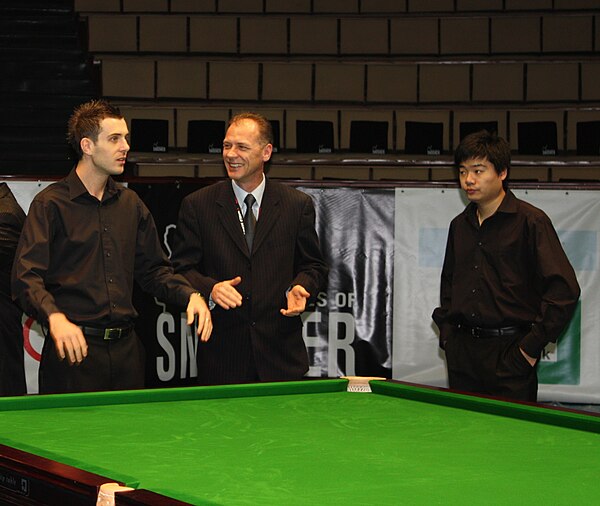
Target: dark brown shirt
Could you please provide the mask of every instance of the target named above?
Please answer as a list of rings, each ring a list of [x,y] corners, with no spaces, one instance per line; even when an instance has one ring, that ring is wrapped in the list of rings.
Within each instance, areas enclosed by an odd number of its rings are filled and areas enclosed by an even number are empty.
[[[133,323],[137,315],[132,302],[132,295],[134,280],[146,291],[165,301],[185,307],[193,290],[182,276],[174,274],[170,263],[162,249],[153,219],[147,208],[135,193],[109,179],[101,202],[89,194],[74,169],[66,178],[51,185],[36,196],[31,205],[18,247],[12,278],[13,295],[19,301],[26,312],[42,322],[46,322],[49,314],[62,311],[74,323],[107,326]]]
[[[13,195],[6,183],[0,183],[0,293],[10,301],[10,275],[16,248],[25,219],[25,213],[19,205]]]
[[[580,289],[573,269],[561,245],[551,221],[543,211],[517,198],[509,190],[496,213],[479,225],[475,204],[471,204],[451,222],[441,280],[441,306],[434,310],[433,318],[440,330],[440,340],[443,344],[458,323],[476,327],[497,327],[532,324],[532,329],[522,340],[520,347],[531,356],[538,357],[546,344],[556,340],[571,318],[580,294]]]
[[[11,296],[10,279],[11,269],[20,234],[25,218],[25,214],[17,202],[6,183],[0,183],[0,396],[15,395],[24,395],[27,391],[24,366],[24,354],[21,319],[22,312],[13,301]]]

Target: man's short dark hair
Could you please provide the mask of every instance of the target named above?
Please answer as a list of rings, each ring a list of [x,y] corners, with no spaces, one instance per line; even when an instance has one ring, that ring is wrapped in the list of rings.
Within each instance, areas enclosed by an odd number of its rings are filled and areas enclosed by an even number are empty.
[[[117,107],[104,100],[92,100],[76,107],[68,122],[68,128],[67,139],[78,156],[80,160],[83,155],[80,144],[81,140],[86,137],[96,142],[100,131],[100,125],[103,119],[108,118],[124,119],[122,115]]]
[[[463,138],[463,139],[457,147],[454,154],[454,159],[455,167],[457,168],[466,161],[472,159],[484,159],[490,162],[494,167],[497,173],[501,174],[503,170],[507,170],[507,176],[503,182],[503,187],[507,185],[511,162],[511,156],[510,147],[507,141],[493,133],[486,130],[482,130],[470,134]]]

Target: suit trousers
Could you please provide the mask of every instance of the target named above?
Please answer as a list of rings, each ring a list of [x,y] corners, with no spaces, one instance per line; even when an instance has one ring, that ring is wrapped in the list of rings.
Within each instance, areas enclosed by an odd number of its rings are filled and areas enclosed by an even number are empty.
[[[136,334],[133,332],[123,339],[105,340],[99,337],[85,336],[88,346],[88,354],[81,364],[70,366],[66,358],[61,361],[56,354],[54,343],[51,337],[47,336],[44,343],[39,373],[39,393],[61,393],[134,389],[140,389],[144,387],[145,381],[145,354],[142,344]]]
[[[532,367],[520,351],[519,344],[526,332],[511,336],[489,337],[474,337],[464,330],[459,329],[449,337],[445,349],[448,371],[449,385],[451,389],[503,398],[511,400],[530,401],[536,402],[538,384],[536,366]]]

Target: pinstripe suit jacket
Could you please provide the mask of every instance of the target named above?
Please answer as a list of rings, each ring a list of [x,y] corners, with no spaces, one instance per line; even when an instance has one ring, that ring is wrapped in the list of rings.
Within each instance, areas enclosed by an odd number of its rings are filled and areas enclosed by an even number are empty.
[[[181,204],[172,260],[177,272],[182,273],[207,300],[214,285],[218,282],[241,276],[242,282],[236,287],[243,297],[242,307],[225,311],[217,305],[212,311],[214,330],[209,343],[199,343],[199,381],[204,384],[233,383],[243,381],[249,364],[253,359],[260,381],[296,380],[301,378],[308,369],[307,353],[302,337],[302,325],[300,317],[283,317],[279,311],[287,306],[286,290],[299,283],[314,297],[324,287],[328,269],[323,259],[314,225],[315,213],[311,198],[300,191],[267,179],[251,254],[248,250],[240,223],[231,182],[227,180],[196,191],[185,198]]]

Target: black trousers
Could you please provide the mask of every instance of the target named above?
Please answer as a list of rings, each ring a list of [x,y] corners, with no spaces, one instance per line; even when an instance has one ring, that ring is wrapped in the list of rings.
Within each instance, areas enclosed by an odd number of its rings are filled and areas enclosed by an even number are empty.
[[[197,354],[198,372],[197,384],[202,386],[211,385],[252,383],[259,382],[260,378],[257,369],[252,347],[250,331],[235,333],[213,333],[209,342],[199,342]]]
[[[536,368],[531,366],[519,350],[519,343],[525,333],[507,337],[475,338],[465,331],[458,329],[456,333],[450,336],[445,347],[449,381],[450,388],[462,391],[499,397],[511,400],[536,401],[538,384]]]
[[[44,343],[39,372],[39,393],[60,393],[138,389],[143,388],[145,381],[145,354],[143,346],[136,334],[133,332],[125,338],[116,340],[104,340],[98,337],[85,336],[88,346],[88,355],[80,365],[70,365],[66,359],[62,361],[58,358],[52,338],[47,336]]]
[[[4,294],[0,294],[0,396],[25,395],[27,392],[25,371],[24,364],[24,353],[23,330],[21,322],[22,313]]]

